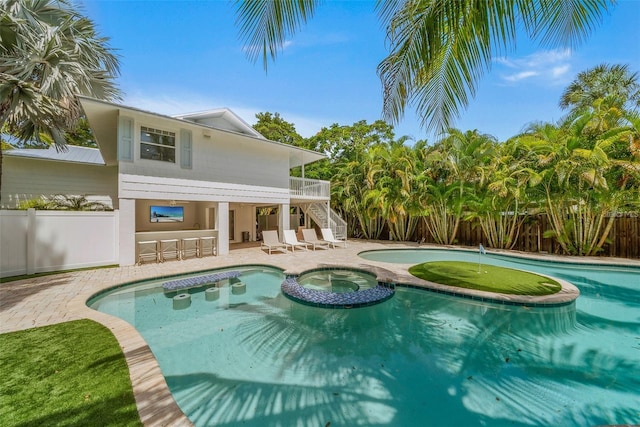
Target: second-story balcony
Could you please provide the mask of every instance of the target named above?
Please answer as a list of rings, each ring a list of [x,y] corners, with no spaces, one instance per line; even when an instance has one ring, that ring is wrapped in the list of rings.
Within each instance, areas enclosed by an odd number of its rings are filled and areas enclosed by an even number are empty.
[[[290,191],[291,197],[296,199],[319,200],[330,200],[330,182],[328,181],[295,177],[289,177],[290,185]]]

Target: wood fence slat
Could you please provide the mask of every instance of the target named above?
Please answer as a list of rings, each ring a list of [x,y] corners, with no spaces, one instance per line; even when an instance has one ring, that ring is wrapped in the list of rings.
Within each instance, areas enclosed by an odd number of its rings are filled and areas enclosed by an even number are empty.
[[[603,250],[600,255],[634,259],[640,258],[640,215],[630,214],[616,217],[609,237],[609,242],[603,246]],[[523,222],[513,249],[525,252],[538,252],[561,253],[561,246],[552,238],[543,238],[544,231],[551,229],[549,221],[546,215],[537,215],[529,218]],[[477,221],[461,221],[456,238],[457,244],[467,246],[477,246],[481,243],[486,246],[488,245],[481,227]],[[429,233],[422,219],[421,219],[411,240],[416,241],[423,239],[428,243],[435,243],[435,239]]]

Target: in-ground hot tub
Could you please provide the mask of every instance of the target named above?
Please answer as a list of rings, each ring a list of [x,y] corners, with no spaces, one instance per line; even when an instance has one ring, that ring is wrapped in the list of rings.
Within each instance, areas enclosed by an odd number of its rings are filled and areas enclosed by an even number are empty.
[[[386,301],[395,294],[395,284],[379,282],[374,274],[361,270],[338,268],[321,268],[307,271],[298,276],[288,276],[281,286],[282,291],[288,298],[301,303],[323,308],[351,308],[374,305]]]

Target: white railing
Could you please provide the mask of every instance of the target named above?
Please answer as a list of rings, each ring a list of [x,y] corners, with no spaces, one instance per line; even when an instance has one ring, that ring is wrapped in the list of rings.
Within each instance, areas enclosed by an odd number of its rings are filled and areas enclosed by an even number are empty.
[[[347,224],[332,208],[327,211],[328,207],[326,203],[313,203],[306,206],[304,209],[319,226],[325,228],[331,228],[335,237],[338,239],[347,239]]]
[[[335,237],[338,239],[345,239],[346,241],[347,235],[347,224],[345,220],[336,212],[331,208],[329,212],[330,216],[330,227],[331,227]]]
[[[290,177],[289,182],[290,192],[291,196],[298,197],[328,199],[330,198],[330,182],[327,181],[295,177]]]

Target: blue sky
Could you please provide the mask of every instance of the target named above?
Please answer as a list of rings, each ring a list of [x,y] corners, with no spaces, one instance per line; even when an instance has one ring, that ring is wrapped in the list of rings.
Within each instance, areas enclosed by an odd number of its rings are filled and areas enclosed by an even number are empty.
[[[325,1],[309,24],[288,41],[285,49],[265,74],[261,60],[254,64],[246,58],[235,22],[235,9],[230,1],[124,1],[86,0],[81,3],[85,13],[94,20],[101,35],[111,38],[110,45],[117,50],[121,63],[120,88],[125,92],[123,104],[169,115],[228,107],[252,125],[258,112],[279,112],[284,119],[295,124],[299,133],[307,138],[332,123],[348,125],[363,119],[372,122],[382,117],[382,93],[376,67],[387,54],[384,33],[377,18],[372,1]],[[462,130],[477,129],[503,140],[518,133],[526,124],[535,121],[555,121],[564,115],[557,105],[562,91],[578,73],[601,63],[628,64],[631,71],[640,72],[640,0],[620,0],[586,42],[574,49],[551,49],[540,46],[523,37],[518,38],[516,50],[493,61],[491,70],[480,82],[477,94],[455,125]],[[398,136],[407,135],[414,139],[435,139],[421,128],[419,118],[409,109],[404,118],[395,128]]]

